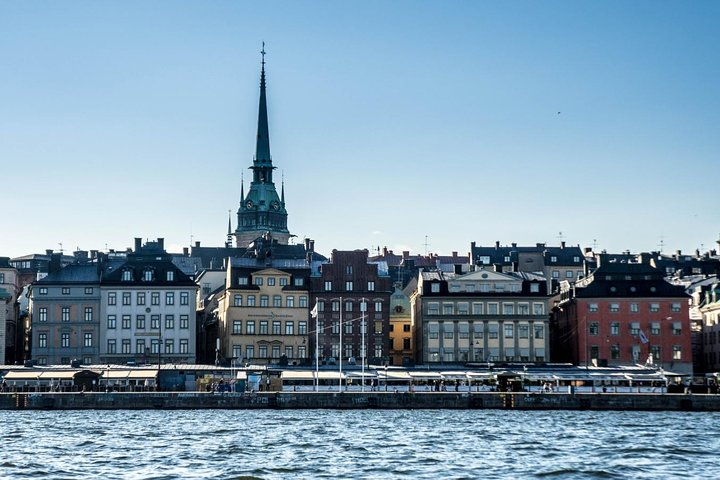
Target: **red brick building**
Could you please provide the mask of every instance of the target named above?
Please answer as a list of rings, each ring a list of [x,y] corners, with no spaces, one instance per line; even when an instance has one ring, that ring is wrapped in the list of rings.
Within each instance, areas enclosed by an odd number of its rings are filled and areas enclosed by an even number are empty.
[[[568,282],[562,282],[560,297],[553,309],[552,318],[553,361],[573,363],[579,365],[617,366],[642,364],[655,366],[676,372],[691,373],[693,368],[688,296],[682,286],[675,286],[665,281],[661,271],[647,264],[619,262],[609,262],[601,255],[598,260],[599,265],[595,271],[573,285]]]

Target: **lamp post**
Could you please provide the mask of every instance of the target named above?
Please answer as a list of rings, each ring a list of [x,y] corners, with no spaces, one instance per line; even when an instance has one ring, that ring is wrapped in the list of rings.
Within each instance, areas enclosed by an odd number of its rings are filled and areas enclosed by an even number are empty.
[[[365,297],[363,297],[360,304],[361,310],[361,333],[362,337],[361,344],[362,342],[361,349],[361,375],[362,379],[361,384],[361,391],[364,392],[365,380],[365,359],[366,355],[365,334],[366,326],[365,313],[367,306]]]

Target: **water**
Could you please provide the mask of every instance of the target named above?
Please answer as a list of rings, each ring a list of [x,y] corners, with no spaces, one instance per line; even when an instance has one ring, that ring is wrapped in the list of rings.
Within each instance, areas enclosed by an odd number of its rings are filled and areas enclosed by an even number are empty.
[[[206,410],[196,411],[1,411],[2,443],[0,449],[0,478],[44,478],[167,479],[212,478],[233,479],[266,478],[665,478],[669,477],[714,478],[719,475],[717,453],[720,449],[720,413],[449,410],[392,411],[276,410]]]

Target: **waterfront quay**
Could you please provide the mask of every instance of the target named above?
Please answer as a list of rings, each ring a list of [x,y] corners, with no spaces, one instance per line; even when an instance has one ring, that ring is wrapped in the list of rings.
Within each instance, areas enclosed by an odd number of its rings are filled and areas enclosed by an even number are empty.
[[[0,410],[40,410],[129,409],[133,410],[152,409],[499,409],[514,410],[617,410],[676,411],[720,411],[720,395],[709,394],[612,393],[498,392],[331,392],[253,392],[245,393],[223,392],[29,392],[12,392],[0,394]]]

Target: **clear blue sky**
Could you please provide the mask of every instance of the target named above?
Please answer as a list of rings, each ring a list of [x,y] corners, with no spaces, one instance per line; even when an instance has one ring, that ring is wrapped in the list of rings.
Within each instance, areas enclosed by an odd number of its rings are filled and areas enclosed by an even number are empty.
[[[720,147],[720,3],[699,1],[451,1],[273,2],[209,1],[0,1],[0,158],[4,214],[0,237],[0,256],[17,256],[63,246],[64,251],[130,247],[134,237],[162,238],[177,251],[193,239],[207,245],[223,244],[229,211],[239,208],[241,174],[251,165],[256,129],[261,41],[266,41],[271,150],[278,173],[284,172],[289,228],[296,236],[315,238],[318,251],[379,247],[423,253],[427,236],[429,252],[466,254],[471,243],[559,243],[559,231],[566,242],[611,251],[657,250],[662,239],[665,251],[715,248],[720,230],[718,158]]]

